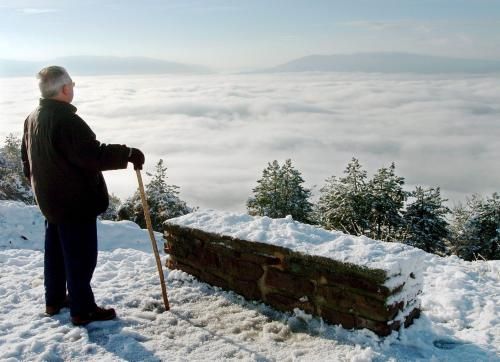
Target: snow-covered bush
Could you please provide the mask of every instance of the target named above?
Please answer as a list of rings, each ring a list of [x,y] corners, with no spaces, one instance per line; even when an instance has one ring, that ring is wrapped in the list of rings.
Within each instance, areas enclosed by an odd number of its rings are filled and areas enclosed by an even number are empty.
[[[24,176],[22,168],[21,151],[21,140],[12,134],[11,134],[6,137],[4,146],[0,148],[0,200],[10,200],[21,201],[27,204],[34,204],[34,197],[29,184],[28,179]]]
[[[344,171],[345,176],[338,178],[335,176],[328,178],[325,185],[320,190],[320,197],[315,207],[315,216],[318,223],[325,228],[339,230],[352,235],[363,235],[369,228],[369,220],[370,206],[368,202],[367,173],[357,159],[353,158]]]
[[[175,185],[170,185],[165,182],[167,178],[166,173],[167,167],[164,166],[162,158],[156,165],[156,170],[151,180],[145,187],[146,195],[150,211],[152,224],[154,231],[163,232],[163,223],[168,219],[184,215],[194,211],[186,203],[179,198],[179,187]],[[134,195],[125,201],[118,211],[118,220],[131,220],[138,224],[144,229],[146,225],[143,208],[139,191],[136,191]]]
[[[445,241],[449,234],[448,223],[445,216],[450,212],[449,208],[443,205],[445,200],[441,198],[440,192],[440,188],[431,188],[427,189],[417,186],[415,190],[410,195],[414,200],[408,204],[404,216],[406,227],[405,239],[403,241],[407,244],[420,248],[428,252],[444,254],[446,250]]]
[[[377,240],[392,241],[398,240],[404,227],[404,221],[402,213],[404,204],[408,194],[403,188],[404,178],[395,175],[395,166],[393,162],[389,168],[379,168],[371,180],[367,180],[367,174],[357,159],[353,158],[344,172],[345,176],[340,178],[333,176],[326,180],[325,186],[320,189],[320,197],[315,209],[316,220],[323,228],[340,230],[353,235],[365,235]]]
[[[106,211],[98,217],[102,220],[108,220],[115,221],[119,219],[118,214],[122,203],[120,199],[117,196],[113,194],[113,193],[109,195],[109,205]]]
[[[451,228],[452,234],[450,241],[452,252],[466,260],[483,259],[495,260],[500,259],[500,195],[494,192],[491,197],[485,199],[478,195],[474,195],[466,201],[466,205],[459,205],[453,211],[453,220]]]

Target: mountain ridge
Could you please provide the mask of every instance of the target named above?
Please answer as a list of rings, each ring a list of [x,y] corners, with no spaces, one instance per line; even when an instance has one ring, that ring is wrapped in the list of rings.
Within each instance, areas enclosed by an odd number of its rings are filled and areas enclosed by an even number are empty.
[[[16,60],[0,59],[0,77],[25,76],[32,76],[38,72],[43,67],[53,64],[64,66],[71,74],[78,75],[129,75],[136,74],[200,74],[213,73],[210,69],[204,66],[188,64],[146,57],[127,57],[105,56],[68,56],[66,57],[60,57],[42,61],[22,61]]]
[[[319,54],[306,56],[298,58],[271,68],[266,68],[255,72],[264,73],[295,72],[309,72],[313,71],[332,72],[359,72],[400,73],[491,73],[500,72],[500,60],[472,59],[427,55],[397,52],[371,52],[367,53],[338,54],[324,55]]]
[[[276,66],[237,73],[244,74],[295,72],[350,72],[373,73],[409,73],[426,74],[449,73],[466,73],[477,74],[500,73],[500,60],[460,58],[400,52],[361,52],[348,54],[313,54],[294,59]],[[40,61],[31,61],[0,59],[0,77],[33,76],[42,68],[51,64],[59,64],[65,67],[74,75],[129,75],[152,74],[212,74],[218,72],[201,65],[189,64],[147,57],[133,56],[126,57],[110,56],[90,56],[86,55],[61,57]]]

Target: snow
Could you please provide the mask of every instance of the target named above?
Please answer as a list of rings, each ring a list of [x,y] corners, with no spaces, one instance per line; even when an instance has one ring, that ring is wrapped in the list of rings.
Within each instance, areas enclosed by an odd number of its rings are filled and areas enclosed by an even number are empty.
[[[37,206],[27,206],[21,202],[11,201],[0,201],[0,247],[20,248],[44,251],[44,241],[45,219]],[[148,235],[136,224],[130,221],[123,221],[115,222],[104,220],[97,220],[97,226],[99,245],[99,250],[113,250],[117,248],[129,248],[146,252],[150,252],[152,249],[150,239],[143,236]],[[155,237],[159,250],[163,249],[162,233],[155,232]]]
[[[162,311],[161,290],[147,232],[128,222],[99,222],[99,259],[93,281],[96,298],[101,305],[116,307],[119,318],[113,321],[92,323],[85,327],[75,327],[71,325],[67,308],[55,317],[44,317],[43,282],[43,219],[36,207],[26,207],[19,203],[0,201],[0,355],[0,361],[30,360],[41,361],[51,360],[106,361],[129,360],[153,361],[162,360],[215,360],[238,359],[256,361],[321,361],[422,360],[500,361],[500,261],[466,262],[455,257],[444,258],[426,253],[423,263],[424,284],[421,296],[423,315],[410,327],[383,339],[366,330],[352,331],[326,323],[299,310],[289,313],[278,312],[260,302],[248,301],[237,295],[206,284],[181,271],[164,268],[171,310],[167,312]],[[163,241],[157,236],[158,244]]]
[[[389,276],[405,275],[419,268],[417,264],[425,257],[425,253],[421,250],[402,244],[377,241],[364,237],[357,237],[336,231],[329,231],[310,225],[294,221],[290,215],[285,218],[277,219],[272,219],[268,217],[254,217],[249,215],[213,210],[200,210],[189,214],[168,220],[168,223],[207,231],[249,241],[255,241],[280,246],[306,254],[326,257],[339,261],[360,265],[364,265],[370,268],[385,270]]]

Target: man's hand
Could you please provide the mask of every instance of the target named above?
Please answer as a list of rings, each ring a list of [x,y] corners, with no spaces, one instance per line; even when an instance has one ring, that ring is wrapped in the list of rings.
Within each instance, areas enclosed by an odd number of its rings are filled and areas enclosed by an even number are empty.
[[[143,165],[145,161],[145,157],[143,153],[138,149],[134,148],[131,148],[129,154],[128,161],[134,164],[134,170],[142,170],[142,165]]]

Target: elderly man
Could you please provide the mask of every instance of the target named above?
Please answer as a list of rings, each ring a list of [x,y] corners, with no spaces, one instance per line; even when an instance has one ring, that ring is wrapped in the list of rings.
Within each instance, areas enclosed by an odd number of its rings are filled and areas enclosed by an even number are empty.
[[[96,217],[107,209],[109,201],[106,185],[101,171],[127,168],[128,161],[133,163],[135,169],[141,169],[145,159],[141,151],[124,145],[100,143],[90,128],[76,113],[77,109],[72,104],[75,84],[65,69],[58,66],[49,66],[38,73],[39,85],[41,96],[39,106],[25,119],[22,143],[22,158],[25,175],[30,181],[37,202],[45,218],[45,242],[44,275],[46,310],[47,315],[54,315],[69,304],[71,320],[74,325],[84,325],[94,321],[110,320],[116,317],[115,309],[98,307],[95,302],[93,292],[90,284],[97,260],[97,242]]]

